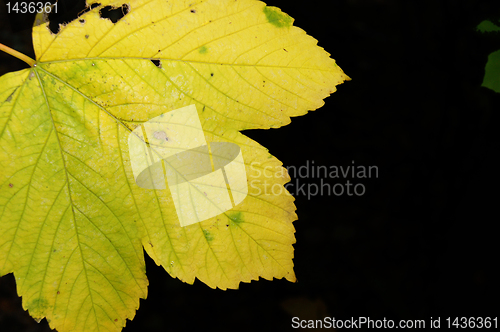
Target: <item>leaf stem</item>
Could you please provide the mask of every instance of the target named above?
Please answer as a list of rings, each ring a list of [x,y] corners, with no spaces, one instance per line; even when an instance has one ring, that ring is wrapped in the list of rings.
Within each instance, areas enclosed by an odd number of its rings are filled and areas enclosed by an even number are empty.
[[[22,53],[19,52],[11,48],[0,43],[0,50],[5,52],[25,62],[32,67],[36,64],[36,61]]]

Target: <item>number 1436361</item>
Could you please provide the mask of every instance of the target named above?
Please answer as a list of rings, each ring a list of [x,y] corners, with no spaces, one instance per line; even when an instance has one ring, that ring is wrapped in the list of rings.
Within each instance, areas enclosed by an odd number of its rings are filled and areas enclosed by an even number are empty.
[[[13,3],[9,2],[6,4],[8,13],[24,14],[29,13],[29,14],[40,13],[47,13],[47,14],[52,12],[57,13],[57,2],[53,5],[49,2],[13,2]]]

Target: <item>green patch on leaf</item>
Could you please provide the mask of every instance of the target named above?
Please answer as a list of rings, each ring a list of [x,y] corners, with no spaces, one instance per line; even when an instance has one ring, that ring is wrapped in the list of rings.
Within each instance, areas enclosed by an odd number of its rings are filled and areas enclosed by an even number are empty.
[[[243,216],[241,211],[236,211],[238,212],[234,212],[228,213],[228,215],[229,219],[234,223],[238,225],[244,222]]]
[[[203,233],[207,241],[210,242],[214,239],[213,235],[207,230],[206,231],[204,228]]]
[[[206,54],[208,52],[208,48],[204,45],[202,46],[198,49],[198,50],[200,54]]]
[[[281,11],[279,8],[271,6],[268,6],[264,7],[264,14],[265,14],[268,21],[270,23],[280,28],[288,27],[292,26],[294,19],[287,14]]]
[[[42,298],[36,298],[31,301],[28,307],[29,307],[30,314],[34,317],[43,317],[44,315],[44,311],[49,307],[49,303],[48,302],[45,298],[41,297]]]

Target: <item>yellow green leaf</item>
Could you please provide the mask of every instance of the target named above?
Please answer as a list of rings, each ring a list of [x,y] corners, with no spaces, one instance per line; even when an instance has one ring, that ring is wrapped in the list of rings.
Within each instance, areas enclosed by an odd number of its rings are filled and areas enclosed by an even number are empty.
[[[259,144],[242,134],[240,130],[276,128],[288,124],[292,116],[302,115],[323,105],[323,99],[336,90],[335,86],[349,79],[315,40],[293,24],[293,19],[279,9],[254,0],[161,1],[157,0],[98,1],[101,5],[86,12],[54,33],[50,31],[43,15],[38,15],[32,32],[36,63],[30,68],[0,77],[0,275],[14,273],[23,305],[36,320],[46,317],[52,327],[60,331],[118,331],[135,315],[140,299],[146,297],[148,288],[142,248],[172,276],[190,284],[197,278],[212,288],[238,288],[239,283],[259,279],[285,278],[294,282],[293,259],[295,204],[283,185],[290,180],[281,163]],[[248,196],[239,204],[218,216],[181,228],[170,189],[146,189],[137,185],[131,166],[128,138],[137,127],[154,118],[189,105],[195,105],[206,141],[235,143],[241,149],[248,181]],[[117,23],[102,17],[100,10],[109,5],[127,12]]]

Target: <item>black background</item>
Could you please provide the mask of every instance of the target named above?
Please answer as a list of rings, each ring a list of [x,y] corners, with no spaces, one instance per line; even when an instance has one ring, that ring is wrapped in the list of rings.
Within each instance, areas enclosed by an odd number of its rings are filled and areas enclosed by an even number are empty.
[[[291,124],[280,129],[245,131],[248,135],[266,147],[286,166],[298,167],[314,160],[316,165],[336,166],[361,165],[379,167],[379,177],[360,181],[367,188],[364,196],[336,196],[296,197],[297,214],[294,264],[298,282],[260,280],[241,285],[239,290],[213,290],[198,281],[192,286],[173,278],[146,257],[147,271],[150,282],[148,300],[143,300],[135,318],[123,331],[173,331],[197,329],[227,331],[290,330],[293,316],[305,319],[368,317],[375,319],[425,319],[461,316],[472,317],[499,316],[498,234],[494,225],[499,223],[497,175],[499,95],[481,85],[488,54],[500,48],[500,34],[479,35],[474,29],[483,19],[500,17],[500,1],[381,0],[285,1],[267,1],[295,18],[294,24],[316,38],[352,80],[339,86],[323,107],[302,117],[293,118]],[[17,297],[14,279],[11,274],[0,278],[0,331],[49,331],[46,321],[37,324],[22,310],[21,299]],[[34,58],[30,28],[34,16],[7,14],[3,2],[0,11],[0,42]],[[28,67],[24,63],[0,52],[0,74]]]

